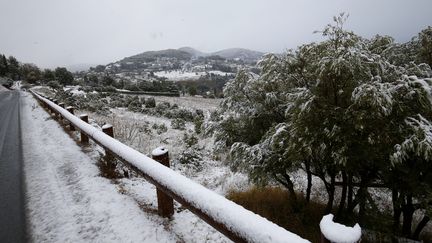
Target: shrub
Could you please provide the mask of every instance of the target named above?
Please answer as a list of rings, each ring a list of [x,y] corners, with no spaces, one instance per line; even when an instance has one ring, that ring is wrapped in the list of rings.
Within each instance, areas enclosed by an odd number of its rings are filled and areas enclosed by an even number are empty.
[[[191,148],[188,148],[182,152],[179,156],[178,158],[178,162],[183,165],[186,165],[192,167],[197,170],[201,170],[201,166],[200,161],[202,161],[202,156],[200,152],[195,149]]]
[[[194,122],[194,127],[195,131],[197,134],[201,134],[202,130],[203,121],[205,121],[199,117],[195,117]]]
[[[186,122],[182,119],[176,118],[171,121],[171,127],[174,129],[185,130],[186,126]]]
[[[183,141],[184,141],[187,147],[191,147],[196,144],[198,143],[198,138],[192,134],[184,133],[183,137]]]
[[[299,207],[290,201],[289,193],[287,191],[277,187],[267,187],[261,188],[255,187],[247,191],[232,191],[228,193],[227,198],[246,208],[247,209],[260,215],[292,232],[313,242],[319,242],[320,236],[319,223],[322,217],[322,212],[324,211],[325,205],[312,202],[306,203],[302,197],[299,198],[301,202]]]
[[[169,112],[170,107],[170,103],[168,102],[161,102],[156,105],[156,112],[161,115],[163,115],[167,113],[168,112]]]
[[[167,132],[168,129],[165,124],[161,124],[159,125],[155,123],[154,123],[152,127],[155,131],[156,129],[157,134],[159,134],[159,135],[163,133]]]
[[[48,86],[54,89],[59,89],[61,88],[61,84],[60,86],[59,82],[55,81],[50,81],[47,83],[47,87]]]
[[[140,99],[135,99],[131,101],[128,106],[128,110],[130,111],[137,112],[141,111],[142,105],[139,100]]]
[[[151,97],[145,100],[145,107],[148,108],[152,108],[156,107],[156,102],[154,98],[152,97]]]

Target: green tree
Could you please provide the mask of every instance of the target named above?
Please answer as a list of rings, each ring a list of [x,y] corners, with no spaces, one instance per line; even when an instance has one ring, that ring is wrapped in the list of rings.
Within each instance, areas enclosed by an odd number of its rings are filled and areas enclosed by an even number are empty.
[[[115,80],[110,76],[109,75],[105,75],[102,79],[102,85],[107,86],[112,86],[115,82]]]
[[[30,83],[34,83],[39,80],[41,79],[41,72],[39,68],[35,65],[26,63],[26,64],[21,65],[20,70],[21,75],[24,80]]]
[[[57,80],[58,80],[60,84],[65,85],[70,85],[73,83],[74,79],[73,74],[66,69],[67,68],[61,67],[57,67],[55,70],[55,76]]]
[[[189,86],[188,89],[188,93],[192,96],[197,95],[197,90],[195,86]]]
[[[56,79],[55,74],[51,69],[44,69],[42,77],[46,82],[52,81]]]
[[[418,35],[419,45],[418,56],[419,62],[423,62],[429,64],[427,65],[432,66],[432,27],[428,26],[427,28],[421,31]]]
[[[6,76],[8,72],[8,63],[6,58],[5,55],[0,55],[0,76]]]
[[[17,80],[21,78],[20,67],[20,65],[18,61],[15,57],[11,56],[9,56],[8,61],[8,73],[10,78],[14,80]]]

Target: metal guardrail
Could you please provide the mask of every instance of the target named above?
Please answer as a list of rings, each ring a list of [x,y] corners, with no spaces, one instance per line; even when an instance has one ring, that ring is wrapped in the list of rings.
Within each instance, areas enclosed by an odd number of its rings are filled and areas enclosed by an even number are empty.
[[[31,91],[43,106],[69,122],[70,126],[81,131],[81,138],[90,138],[105,149],[109,153],[121,160],[127,166],[135,171],[157,187],[157,189],[181,204],[217,230],[235,242],[255,242],[259,243],[272,242],[310,242],[297,235],[288,231],[277,225],[216,193],[189,179],[181,175],[160,163],[131,148],[92,126],[84,121],[82,121],[89,117],[83,116],[83,120],[68,111],[47,98],[35,92]]]

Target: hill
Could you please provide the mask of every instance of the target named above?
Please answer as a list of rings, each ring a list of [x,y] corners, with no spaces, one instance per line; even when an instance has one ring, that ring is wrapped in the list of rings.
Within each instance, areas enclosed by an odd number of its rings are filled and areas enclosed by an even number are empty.
[[[195,49],[191,47],[181,47],[183,48],[179,48],[178,50],[186,52],[190,54],[194,57],[205,56],[209,55],[208,54]]]
[[[231,48],[229,49],[225,49],[220,51],[214,52],[210,55],[215,55],[220,56],[226,59],[238,59],[246,61],[254,61],[252,62],[259,60],[264,54],[264,53],[247,49],[241,48]]]
[[[255,62],[260,59],[263,55],[264,53],[252,50],[241,48],[231,48],[209,53],[202,52],[191,47],[183,47],[178,49],[179,50],[187,52],[193,56],[193,57],[218,56],[219,56],[223,58],[232,60],[236,59],[251,62]]]
[[[185,51],[177,49],[167,49],[165,50],[153,51],[149,51],[138,54],[133,56],[127,57],[122,60],[124,62],[131,62],[141,61],[150,62],[155,60],[159,58],[175,58],[179,60],[189,60],[192,58],[192,54],[189,53]]]

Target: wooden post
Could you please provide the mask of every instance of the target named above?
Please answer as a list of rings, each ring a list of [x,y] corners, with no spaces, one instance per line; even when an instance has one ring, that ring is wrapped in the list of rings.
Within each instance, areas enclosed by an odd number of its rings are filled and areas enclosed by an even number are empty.
[[[58,118],[60,123],[62,123],[62,119],[63,121],[61,113],[59,111],[58,114]],[[65,104],[63,103],[59,103],[58,105],[62,108],[64,109],[65,108]]]
[[[73,116],[74,114],[74,108],[75,107],[70,106],[66,107],[66,110],[72,114]],[[71,131],[75,131],[75,129],[71,122],[69,124],[69,128]]]
[[[111,137],[114,137],[113,128],[114,127],[110,124],[106,124],[102,126],[102,130],[103,132]]]
[[[111,152],[106,150],[105,153],[105,159],[107,163],[108,169],[112,172],[114,172],[116,165],[113,161],[114,161],[114,157],[112,153]],[[114,136],[113,126],[110,124],[106,124],[102,126],[102,131],[106,134],[111,137],[115,137]]]
[[[173,199],[160,190],[158,188],[157,190],[158,212],[162,217],[170,217],[174,214],[174,210]],[[168,150],[164,147],[160,147],[155,149],[152,152],[152,158],[168,168],[170,167]]]
[[[89,141],[89,139],[87,135],[82,131],[81,132],[81,142],[84,143],[88,143]],[[88,115],[86,114],[82,114],[81,116],[80,114],[80,119],[85,122],[88,123]]]
[[[57,116],[57,113],[55,109],[53,108],[52,107],[52,111],[54,118],[55,120]],[[53,99],[52,101],[54,104],[58,104],[58,100],[57,99]]]

